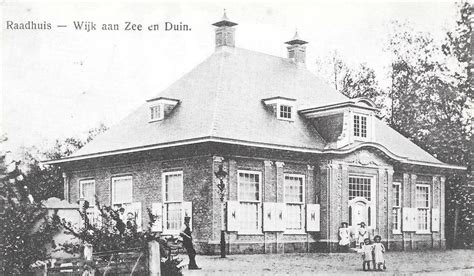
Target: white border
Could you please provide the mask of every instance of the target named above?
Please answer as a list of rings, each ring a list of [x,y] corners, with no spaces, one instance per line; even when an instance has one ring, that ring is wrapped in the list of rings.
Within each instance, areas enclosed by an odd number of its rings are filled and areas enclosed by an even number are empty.
[[[163,201],[162,208],[163,208],[162,213],[166,212],[166,204],[169,203],[180,203],[181,209],[182,212],[182,205],[184,201],[184,177],[183,170],[176,170],[174,171],[167,171],[162,173],[162,189],[161,187],[162,195],[162,203]],[[180,175],[181,177],[182,196],[181,201],[167,201],[166,198],[166,176],[170,176],[168,175]],[[167,229],[167,224],[168,216],[162,215],[163,218],[167,218],[162,220],[163,225],[163,234],[172,235],[180,234],[179,233],[182,229],[172,230]],[[180,222],[182,227],[182,222]]]
[[[286,220],[285,221],[285,227],[284,234],[305,234],[306,224],[306,214],[305,210],[306,204],[306,178],[304,174],[302,174],[284,173],[283,182],[283,200],[285,204],[285,213],[287,210],[286,211],[287,204],[297,204],[301,205],[301,212],[302,226],[301,230],[287,229]],[[285,186],[286,176],[293,177],[302,178],[303,192],[302,197],[303,195],[302,202],[292,202],[286,201],[285,194]],[[286,213],[285,219],[288,219],[288,213]]]
[[[243,202],[257,203],[257,207],[258,211],[257,220],[258,223],[256,231],[240,230],[240,222],[238,222],[239,226],[238,234],[243,235],[258,235],[263,234],[262,223],[262,183],[263,185],[262,173],[261,171],[243,170],[237,170],[237,200],[239,204],[239,210],[240,208],[240,203]],[[242,173],[255,174],[259,176],[259,200],[257,201],[241,201],[240,198],[240,176],[239,178],[240,173]]]
[[[416,223],[416,234],[431,234],[431,205],[432,207],[431,198],[431,185],[429,184],[416,184],[415,187],[415,200],[416,218],[417,222]],[[427,187],[428,189],[428,205],[429,206],[425,207],[427,211],[427,229],[425,230],[421,230],[417,227],[419,227],[418,218],[418,208],[422,208],[417,206],[417,187]]]

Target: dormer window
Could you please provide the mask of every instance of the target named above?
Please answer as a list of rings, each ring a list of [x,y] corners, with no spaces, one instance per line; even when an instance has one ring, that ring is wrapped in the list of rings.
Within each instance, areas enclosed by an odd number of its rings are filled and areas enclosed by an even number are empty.
[[[292,106],[288,105],[284,105],[282,104],[280,105],[279,106],[279,118],[282,119],[287,119],[292,120],[292,110],[293,110]]]
[[[165,119],[166,116],[168,116],[179,102],[179,100],[161,97],[153,99],[147,101],[149,104],[149,122],[154,122],[159,121]]]
[[[367,138],[367,116],[362,115],[358,114],[354,114],[354,121],[353,119],[354,125],[353,129],[354,133],[354,137]]]
[[[162,106],[158,104],[150,107],[150,121],[155,121],[164,119],[163,118],[163,110]]]
[[[294,121],[295,119],[295,110],[296,112],[295,104],[296,100],[294,99],[283,97],[278,97],[280,96],[276,97],[275,97],[264,99],[262,101],[267,107],[276,117],[277,119],[289,121]]]

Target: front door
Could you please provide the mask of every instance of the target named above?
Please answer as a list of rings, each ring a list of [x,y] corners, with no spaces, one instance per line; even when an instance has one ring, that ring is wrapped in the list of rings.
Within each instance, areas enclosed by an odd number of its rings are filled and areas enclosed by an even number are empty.
[[[357,225],[362,222],[364,222],[368,225],[369,225],[369,221],[368,206],[367,202],[364,200],[359,200],[361,201],[356,201],[352,203],[352,215],[351,219],[352,225]]]

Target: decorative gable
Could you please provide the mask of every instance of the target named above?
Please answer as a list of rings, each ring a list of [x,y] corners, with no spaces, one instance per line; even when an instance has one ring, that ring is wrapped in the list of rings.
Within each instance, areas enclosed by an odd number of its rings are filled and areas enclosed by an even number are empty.
[[[179,102],[179,100],[175,99],[161,97],[157,98],[156,98],[148,100],[147,99],[149,111],[149,122],[153,122],[163,120],[176,106]]]
[[[277,119],[282,120],[290,121],[294,121],[296,116],[296,99],[289,98],[277,96],[278,97],[273,97],[261,100],[271,112],[275,115]]]

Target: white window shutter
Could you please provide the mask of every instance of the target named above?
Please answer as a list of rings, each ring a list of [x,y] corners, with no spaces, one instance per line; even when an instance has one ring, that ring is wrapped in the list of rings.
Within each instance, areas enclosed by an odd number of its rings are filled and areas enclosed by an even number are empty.
[[[238,231],[239,229],[238,216],[239,202],[237,201],[228,201],[227,204],[227,231]]]
[[[151,231],[156,232],[161,232],[163,229],[163,208],[162,203],[158,203],[154,202],[156,203],[152,203],[151,211],[155,218],[155,220],[151,228]]]
[[[402,209],[402,216],[403,220],[402,225],[402,230],[405,232],[409,232],[416,231],[417,225],[416,212],[416,208],[411,208],[405,207],[403,208]]]
[[[431,217],[432,219],[432,223],[431,228],[433,232],[439,232],[440,230],[440,210],[437,208],[433,208],[432,211]]]
[[[182,205],[181,209],[182,221],[181,221],[183,228],[184,226],[184,218],[187,216],[191,217],[190,218],[190,224],[189,226],[192,232],[192,224],[193,220],[192,211],[192,202],[182,202],[181,207]]]
[[[263,205],[263,231],[275,231],[276,218],[275,215],[276,215],[275,208],[275,203],[271,202],[264,202]]]
[[[307,204],[306,207],[306,231],[309,232],[316,232],[320,231],[320,205],[318,204]]]
[[[274,209],[275,219],[275,231],[285,231],[286,229],[286,211],[285,213],[286,204],[284,203],[275,203]]]

